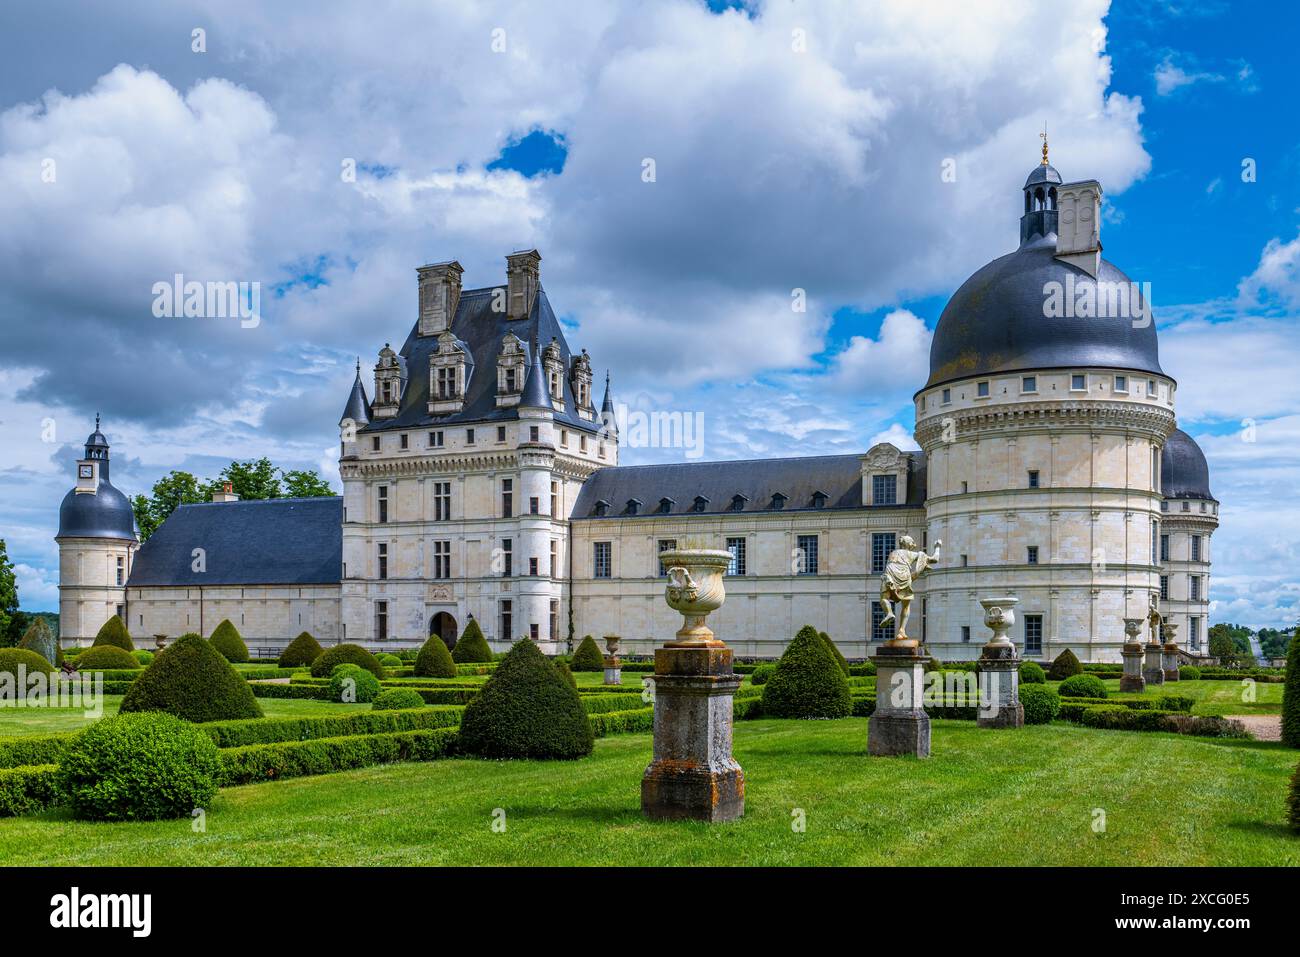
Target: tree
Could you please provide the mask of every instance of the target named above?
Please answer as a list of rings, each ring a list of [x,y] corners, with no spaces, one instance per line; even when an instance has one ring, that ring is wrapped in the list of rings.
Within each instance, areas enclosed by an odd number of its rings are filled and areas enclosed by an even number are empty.
[[[234,461],[221,472],[217,480],[209,484],[212,491],[218,491],[224,482],[230,482],[233,490],[242,500],[253,500],[272,499],[282,497],[282,490],[275,466],[265,456],[257,460],[251,460],[243,462]]]
[[[19,599],[13,563],[8,558],[5,540],[0,539],[0,645],[11,645],[15,643],[17,627],[14,620],[19,611]]]
[[[335,494],[328,482],[323,479],[313,470],[290,470],[281,472],[286,497],[327,497]]]
[[[1220,623],[1212,626],[1209,633],[1209,650],[1211,655],[1229,662],[1236,657],[1236,647],[1230,631],[1231,625]]]
[[[178,506],[185,504],[195,504],[205,500],[204,488],[194,475],[184,471],[174,470],[154,483],[150,496],[136,495],[131,501],[132,507],[142,542],[147,540]]]
[[[789,644],[768,681],[763,685],[762,708],[764,715],[789,718],[830,718],[847,717],[852,712],[852,702],[847,680],[828,644],[812,626],[804,626]]]

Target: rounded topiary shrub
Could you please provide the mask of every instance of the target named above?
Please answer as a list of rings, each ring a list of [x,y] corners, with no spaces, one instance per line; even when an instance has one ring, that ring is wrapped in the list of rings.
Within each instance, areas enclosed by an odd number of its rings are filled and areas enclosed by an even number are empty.
[[[25,649],[40,655],[53,665],[61,663],[62,656],[58,641],[44,618],[37,617],[27,628],[18,644],[19,648]]]
[[[1046,672],[1038,663],[1030,661],[1024,661],[1019,667],[1019,676],[1021,684],[1046,684]]]
[[[1065,649],[1052,663],[1047,673],[1052,681],[1062,681],[1072,676],[1082,674],[1084,669],[1078,659],[1070,649]]]
[[[127,651],[135,651],[133,642],[122,619],[116,615],[112,615],[99,630],[93,643],[94,646],[106,645],[113,645]]]
[[[776,666],[773,662],[757,665],[750,675],[750,683],[755,686],[760,686],[765,684],[775,672]]]
[[[465,709],[458,738],[460,747],[468,753],[493,758],[571,759],[589,755],[594,747],[592,729],[576,689],[569,685],[530,639],[522,639],[514,645],[478,694]]]
[[[372,706],[372,710],[401,710],[422,708],[426,706],[423,698],[416,690],[409,688],[390,688],[382,691],[375,697]]]
[[[19,696],[25,697],[29,689],[26,683],[27,677],[33,674],[42,673],[48,676],[53,676],[55,670],[53,665],[42,656],[30,649],[12,648],[0,648],[0,675],[11,675],[12,686]]]
[[[805,625],[796,635],[786,649],[769,680],[763,686],[763,715],[790,718],[836,718],[849,716],[853,708],[847,680],[830,650],[814,628]]]
[[[376,655],[377,660],[386,668],[399,668],[404,667],[404,663],[400,657],[390,653],[381,653]]]
[[[827,632],[819,632],[819,637],[824,641],[836,660],[843,673],[847,676],[849,675],[849,664],[838,648],[830,637]]]
[[[561,660],[554,661],[555,668],[564,680],[572,687],[576,689],[577,685],[576,678],[573,674],[567,661]]]
[[[471,619],[451,652],[453,661],[457,663],[484,663],[493,661],[493,655],[476,619]]]
[[[1201,669],[1195,666],[1188,665],[1179,667],[1179,676],[1180,680],[1189,681],[1200,680],[1202,676]]]
[[[1022,685],[1019,689],[1019,697],[1024,710],[1024,719],[1026,724],[1048,724],[1059,714],[1061,705],[1060,697],[1055,690],[1045,685]]]
[[[121,702],[120,713],[160,711],[195,722],[262,717],[262,712],[249,684],[212,645],[198,634],[190,633],[179,637],[160,654],[130,686]]]
[[[1094,675],[1085,673],[1072,676],[1064,680],[1056,689],[1061,697],[1107,698],[1107,691],[1105,685],[1101,679]]]
[[[422,677],[451,678],[457,677],[457,669],[451,653],[440,636],[432,634],[421,648],[414,664],[414,675]]]
[[[1283,693],[1281,738],[1283,742],[1291,747],[1300,748],[1300,628],[1297,629],[1288,646],[1284,688]]]
[[[146,667],[154,661],[155,653],[145,650],[138,650],[131,653],[139,665]]]
[[[343,703],[365,703],[374,701],[380,693],[381,688],[378,678],[359,665],[345,663],[337,666],[332,671],[328,685],[331,701]]]
[[[216,794],[222,764],[218,750],[210,736],[187,722],[171,715],[153,712],[106,717],[79,733],[67,744],[59,760],[58,785],[76,817],[93,820],[148,820],[190,816],[195,809],[208,807]]]
[[[219,623],[208,641],[229,661],[233,663],[241,663],[249,661],[249,654],[248,649],[242,637],[234,625],[227,619]]]
[[[596,672],[603,671],[604,665],[604,658],[597,644],[592,636],[588,635],[583,638],[573,656],[570,667],[573,672]]]
[[[341,664],[353,664],[364,668],[377,678],[383,680],[387,675],[385,669],[375,656],[359,645],[346,643],[329,647],[311,663],[311,671],[312,677],[325,678],[330,677],[337,666]]]
[[[134,654],[112,645],[91,646],[77,658],[77,667],[81,670],[138,669],[142,666]]]
[[[283,651],[278,661],[280,667],[293,667],[310,666],[323,652],[322,647],[309,632],[305,631],[297,636]]]

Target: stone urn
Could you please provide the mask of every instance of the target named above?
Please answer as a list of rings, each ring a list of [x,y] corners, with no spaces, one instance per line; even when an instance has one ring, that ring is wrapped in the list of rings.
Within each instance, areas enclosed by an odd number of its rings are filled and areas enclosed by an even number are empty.
[[[167,636],[166,634],[154,634],[156,652],[160,652],[165,649]]]
[[[993,631],[993,637],[985,646],[985,657],[997,657],[988,653],[988,649],[1010,649],[1010,654],[1002,653],[1003,657],[1016,657],[1015,645],[1008,633],[1010,629],[1015,623],[1014,607],[1020,602],[1017,596],[1002,596],[979,600],[984,610],[984,624]]]
[[[1141,639],[1141,632],[1146,618],[1123,618],[1126,639],[1121,650],[1123,669],[1120,681],[1120,692],[1141,692],[1145,689],[1146,683],[1143,673],[1144,648]]]
[[[665,595],[667,604],[684,616],[683,626],[676,632],[675,640],[666,643],[665,648],[705,648],[724,647],[724,643],[716,639],[706,624],[707,616],[725,602],[724,574],[732,558],[729,551],[710,549],[676,549],[660,553],[658,557],[667,570],[669,581]]]
[[[1124,618],[1124,630],[1126,638],[1125,645],[1130,646],[1141,647],[1141,633],[1142,627],[1145,622],[1145,618]]]
[[[607,653],[607,657],[614,657],[618,654],[621,637],[616,635],[606,635],[603,639],[606,645]]]
[[[1162,665],[1166,681],[1180,681],[1178,658],[1178,648],[1176,640],[1177,623],[1163,622],[1161,628],[1161,632],[1164,643],[1162,649]]]
[[[1024,725],[1023,706],[1019,698],[1019,659],[1016,646],[1007,633],[1015,623],[1014,607],[1020,602],[1017,596],[1004,595],[980,600],[984,613],[984,623],[993,633],[993,638],[983,646],[979,663],[979,676],[980,701],[976,724],[982,728],[1018,728]]]

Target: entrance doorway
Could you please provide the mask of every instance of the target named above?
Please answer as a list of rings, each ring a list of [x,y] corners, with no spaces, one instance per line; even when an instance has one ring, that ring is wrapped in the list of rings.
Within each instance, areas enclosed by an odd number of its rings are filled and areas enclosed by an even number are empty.
[[[450,651],[455,646],[457,639],[457,625],[453,616],[446,612],[439,612],[430,619],[429,628],[429,634],[439,636]]]

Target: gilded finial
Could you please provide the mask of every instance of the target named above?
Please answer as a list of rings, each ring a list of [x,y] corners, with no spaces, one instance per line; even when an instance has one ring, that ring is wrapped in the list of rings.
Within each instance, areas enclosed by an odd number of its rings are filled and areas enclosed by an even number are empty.
[[[1048,154],[1049,153],[1047,126],[1045,122],[1043,132],[1039,134],[1043,142],[1042,145],[1042,156],[1041,165],[1045,166],[1049,165]]]

